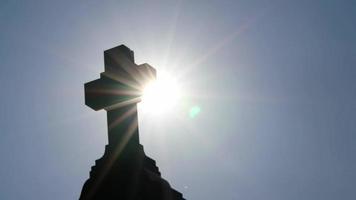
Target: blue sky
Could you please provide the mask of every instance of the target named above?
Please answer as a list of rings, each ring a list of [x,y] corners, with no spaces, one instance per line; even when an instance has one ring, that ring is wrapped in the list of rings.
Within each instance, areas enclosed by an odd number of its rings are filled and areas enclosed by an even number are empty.
[[[105,111],[95,112],[84,105],[83,83],[96,79],[103,70],[103,51],[123,43],[135,51],[137,63],[149,63],[159,71],[168,71],[179,78],[185,95],[175,112],[160,116],[140,115],[140,135],[147,154],[156,160],[163,176],[188,199],[264,200],[313,200],[356,199],[356,79],[356,2],[350,1],[143,1],[2,1],[0,3],[0,159],[0,199],[78,199],[84,181],[88,178],[90,168],[102,154],[107,140]],[[197,106],[202,110],[194,119],[189,117],[189,110]]]

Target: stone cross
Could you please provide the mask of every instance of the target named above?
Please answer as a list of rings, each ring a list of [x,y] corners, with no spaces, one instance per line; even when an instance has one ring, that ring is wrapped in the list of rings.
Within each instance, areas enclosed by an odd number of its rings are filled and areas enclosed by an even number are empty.
[[[125,46],[121,44],[120,46],[104,51],[104,57],[105,71],[101,73],[100,78],[85,84],[85,104],[95,110],[105,109],[107,112],[108,134],[108,144],[109,148],[123,148],[123,145],[138,145],[139,141],[137,116],[137,104],[140,100],[143,88],[146,83],[156,78],[156,72],[154,68],[147,64],[136,65],[134,61],[134,52]]]

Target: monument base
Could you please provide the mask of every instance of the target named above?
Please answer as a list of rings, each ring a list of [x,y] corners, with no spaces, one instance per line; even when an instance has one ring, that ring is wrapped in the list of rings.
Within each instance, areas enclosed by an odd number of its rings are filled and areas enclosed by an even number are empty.
[[[104,156],[96,161],[96,165],[91,168],[90,177],[84,184],[80,198],[80,200],[160,200],[185,200],[181,193],[171,188],[168,182],[162,178],[158,168],[154,160],[145,155],[142,144],[138,144],[138,146],[131,148],[125,148],[123,152],[118,152],[107,144],[106,146]]]

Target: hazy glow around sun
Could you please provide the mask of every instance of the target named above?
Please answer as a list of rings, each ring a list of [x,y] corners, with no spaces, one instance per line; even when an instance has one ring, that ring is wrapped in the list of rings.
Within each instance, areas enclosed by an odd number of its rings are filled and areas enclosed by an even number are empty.
[[[179,86],[175,78],[166,73],[159,73],[156,80],[149,82],[145,87],[143,91],[143,95],[141,99],[142,100],[139,105],[142,111],[152,114],[161,114],[172,110],[176,106],[179,101],[181,95]]]

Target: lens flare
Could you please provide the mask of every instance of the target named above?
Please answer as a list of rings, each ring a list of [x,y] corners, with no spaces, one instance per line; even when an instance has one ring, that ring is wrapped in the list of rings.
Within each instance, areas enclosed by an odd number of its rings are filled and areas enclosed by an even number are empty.
[[[189,114],[190,118],[194,118],[200,113],[201,109],[199,106],[193,106],[190,110]]]

